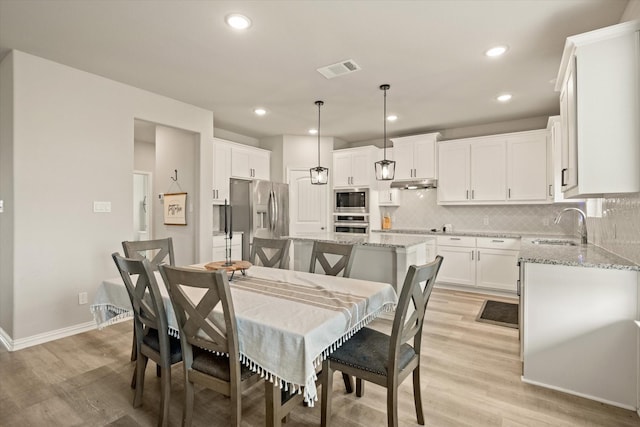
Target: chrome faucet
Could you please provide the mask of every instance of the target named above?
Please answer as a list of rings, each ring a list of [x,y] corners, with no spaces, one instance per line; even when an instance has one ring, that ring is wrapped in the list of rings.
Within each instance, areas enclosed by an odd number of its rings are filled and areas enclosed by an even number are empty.
[[[579,224],[579,228],[581,239],[581,244],[586,245],[588,242],[587,233],[586,214],[581,209],[573,207],[563,209],[554,219],[554,224],[559,224],[561,218],[563,214],[568,211],[576,211],[580,214]]]

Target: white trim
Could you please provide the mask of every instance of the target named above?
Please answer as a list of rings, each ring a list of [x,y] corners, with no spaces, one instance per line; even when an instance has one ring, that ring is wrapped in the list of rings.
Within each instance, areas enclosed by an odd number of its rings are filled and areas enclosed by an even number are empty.
[[[72,326],[24,338],[13,340],[0,328],[0,340],[3,344],[10,352],[19,350],[74,335],[96,329],[97,327],[95,321],[91,321]]]
[[[638,408],[632,406],[609,400],[600,398],[589,394],[581,393],[571,390],[560,387],[554,386],[539,382],[526,379],[523,375],[521,377],[522,382],[529,384],[546,388],[577,396],[589,399],[595,401],[614,406],[629,410],[637,411]]]

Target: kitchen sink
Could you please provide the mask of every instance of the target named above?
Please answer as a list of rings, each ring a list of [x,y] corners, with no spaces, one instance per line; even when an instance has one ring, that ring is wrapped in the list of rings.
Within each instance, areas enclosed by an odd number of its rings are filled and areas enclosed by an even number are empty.
[[[536,239],[532,241],[533,244],[546,245],[572,246],[578,246],[578,243],[575,242],[570,240],[545,239],[544,239]]]

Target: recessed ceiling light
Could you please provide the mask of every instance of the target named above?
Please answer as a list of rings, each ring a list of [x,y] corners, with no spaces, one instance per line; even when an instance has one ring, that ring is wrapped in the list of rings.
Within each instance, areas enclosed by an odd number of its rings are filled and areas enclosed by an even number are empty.
[[[309,129],[308,132],[310,134],[314,135],[318,133],[318,130],[314,128],[313,129]]]
[[[259,116],[264,116],[266,114],[266,110],[262,108],[256,108],[255,110],[254,108],[254,113]]]
[[[485,55],[489,57],[497,57],[502,55],[508,50],[508,46],[496,46],[489,49],[485,52]]]
[[[251,25],[251,20],[247,17],[243,15],[239,14],[231,14],[226,16],[225,20],[228,25],[235,29],[242,30],[249,28]]]
[[[512,95],[507,93],[508,94],[502,94],[498,96],[497,97],[496,99],[501,102],[507,102],[511,100],[512,99]]]
[[[388,115],[387,117],[387,121],[392,122],[396,121],[398,118],[398,116],[396,115]]]

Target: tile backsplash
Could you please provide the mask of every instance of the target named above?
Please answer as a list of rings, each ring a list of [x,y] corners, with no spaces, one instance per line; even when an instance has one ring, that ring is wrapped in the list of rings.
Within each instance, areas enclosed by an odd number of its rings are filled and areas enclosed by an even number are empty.
[[[602,210],[601,217],[590,217],[587,221],[587,227],[589,234],[589,241],[609,251],[640,265],[640,192],[631,194],[617,195],[602,199]]]
[[[582,207],[582,204],[574,203],[550,205],[502,205],[480,206],[444,206],[438,205],[436,200],[437,190],[433,189],[400,191],[401,207],[380,207],[381,215],[387,212],[391,215],[393,228],[400,229],[423,229],[440,228],[445,224],[452,224],[454,230],[477,231],[492,231],[509,232],[529,234],[572,235],[576,234],[577,228],[577,216],[564,216],[559,226],[553,223],[555,216],[565,207]]]

